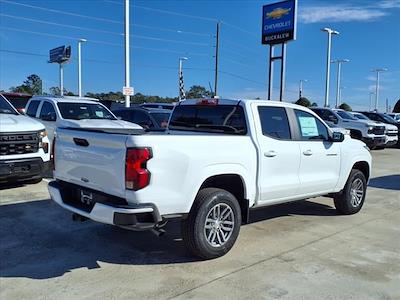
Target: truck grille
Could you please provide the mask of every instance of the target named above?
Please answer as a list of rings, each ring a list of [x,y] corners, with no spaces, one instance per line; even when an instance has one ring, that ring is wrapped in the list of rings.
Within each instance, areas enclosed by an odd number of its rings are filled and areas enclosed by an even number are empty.
[[[397,136],[398,134],[398,132],[396,131],[388,131],[387,134],[389,136]]]
[[[377,126],[373,128],[370,132],[371,134],[380,135],[384,135],[385,133],[385,127],[383,126]]]
[[[0,155],[9,155],[22,154],[33,153],[38,152],[39,148],[39,134],[36,132],[32,132],[28,133],[0,133]]]

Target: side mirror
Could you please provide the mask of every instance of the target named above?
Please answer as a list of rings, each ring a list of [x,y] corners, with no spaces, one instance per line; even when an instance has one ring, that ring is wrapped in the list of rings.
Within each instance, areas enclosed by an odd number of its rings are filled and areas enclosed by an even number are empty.
[[[340,132],[333,132],[331,139],[332,142],[343,142],[344,138],[344,134]]]

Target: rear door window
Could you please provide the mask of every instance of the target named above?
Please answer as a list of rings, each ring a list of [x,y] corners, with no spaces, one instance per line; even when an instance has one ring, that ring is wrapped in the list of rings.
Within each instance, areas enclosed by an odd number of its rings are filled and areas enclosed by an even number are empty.
[[[26,112],[27,115],[31,117],[36,117],[37,110],[39,106],[40,102],[39,100],[35,100],[30,102],[28,108]]]
[[[286,111],[284,107],[260,106],[258,109],[262,130],[263,135],[277,139],[291,139],[291,135],[289,123]]]
[[[39,118],[46,121],[56,121],[56,113],[53,105],[50,103],[46,101],[44,101],[44,102],[41,109]]]
[[[172,115],[169,128],[175,130],[183,130],[231,134],[246,135],[247,131],[246,121],[243,109],[240,105],[182,105],[176,107]]]

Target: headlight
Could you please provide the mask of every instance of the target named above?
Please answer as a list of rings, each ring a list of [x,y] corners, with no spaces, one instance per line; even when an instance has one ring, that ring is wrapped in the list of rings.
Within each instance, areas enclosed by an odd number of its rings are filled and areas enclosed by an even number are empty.
[[[42,138],[46,137],[47,135],[47,131],[45,130],[43,130],[39,132],[39,137]]]

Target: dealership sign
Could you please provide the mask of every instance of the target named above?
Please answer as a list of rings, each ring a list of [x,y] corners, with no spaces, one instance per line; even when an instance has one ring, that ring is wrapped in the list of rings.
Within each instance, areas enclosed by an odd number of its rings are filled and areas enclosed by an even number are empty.
[[[296,39],[297,6],[297,0],[288,0],[263,6],[262,31],[262,44],[280,44],[292,40]]]
[[[67,46],[61,46],[50,50],[49,53],[49,63],[62,63],[66,62],[70,59],[71,55],[71,46],[65,47]]]

